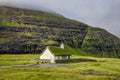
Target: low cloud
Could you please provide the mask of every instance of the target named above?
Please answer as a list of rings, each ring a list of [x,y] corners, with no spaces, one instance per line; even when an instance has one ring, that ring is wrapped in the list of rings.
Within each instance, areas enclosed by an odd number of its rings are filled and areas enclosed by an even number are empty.
[[[95,27],[99,27],[103,28],[116,35],[119,37],[120,37],[120,23],[119,25],[120,17],[120,0],[18,0],[20,1],[16,0],[0,0],[0,5],[7,5],[16,7],[32,9],[41,10],[50,11],[54,11],[65,16],[69,18],[75,19],[80,21],[86,23]]]

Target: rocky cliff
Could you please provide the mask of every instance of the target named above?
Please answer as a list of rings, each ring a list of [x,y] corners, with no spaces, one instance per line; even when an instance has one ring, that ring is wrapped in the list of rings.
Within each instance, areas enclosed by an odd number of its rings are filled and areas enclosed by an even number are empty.
[[[112,57],[120,57],[120,39],[113,35],[109,33],[105,30],[99,28],[95,28],[83,23],[73,20],[69,19],[57,14],[40,11],[30,10],[16,8],[6,7],[1,6],[0,9],[0,53],[41,53],[44,48],[49,45],[58,45],[62,42],[74,48],[78,48],[84,51],[89,54],[93,54],[101,56]]]

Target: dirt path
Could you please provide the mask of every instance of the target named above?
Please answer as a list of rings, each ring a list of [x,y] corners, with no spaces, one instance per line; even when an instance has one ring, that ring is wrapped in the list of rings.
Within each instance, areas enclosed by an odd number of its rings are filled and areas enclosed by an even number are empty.
[[[46,68],[51,67],[63,66],[67,66],[69,64],[29,64],[27,65],[17,65],[5,66],[0,66],[0,68],[25,68],[34,67],[39,68],[37,67],[42,67]]]

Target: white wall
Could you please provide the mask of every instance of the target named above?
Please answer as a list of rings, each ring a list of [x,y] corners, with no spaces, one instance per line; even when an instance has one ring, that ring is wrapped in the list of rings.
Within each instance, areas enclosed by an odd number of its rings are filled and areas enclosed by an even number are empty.
[[[41,54],[40,59],[49,59],[51,63],[55,63],[55,57],[50,51],[48,47],[47,47],[43,53]]]
[[[65,44],[61,43],[60,48],[64,49],[64,45]]]

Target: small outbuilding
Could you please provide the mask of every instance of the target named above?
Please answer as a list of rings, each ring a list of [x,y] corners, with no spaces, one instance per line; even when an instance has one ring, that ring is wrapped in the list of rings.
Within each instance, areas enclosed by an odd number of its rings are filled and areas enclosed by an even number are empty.
[[[53,46],[47,46],[43,52],[40,56],[41,63],[42,62],[47,62],[54,63],[59,60],[67,60],[71,58],[71,54],[68,53],[64,48],[64,44],[63,43],[59,46],[61,47]]]

